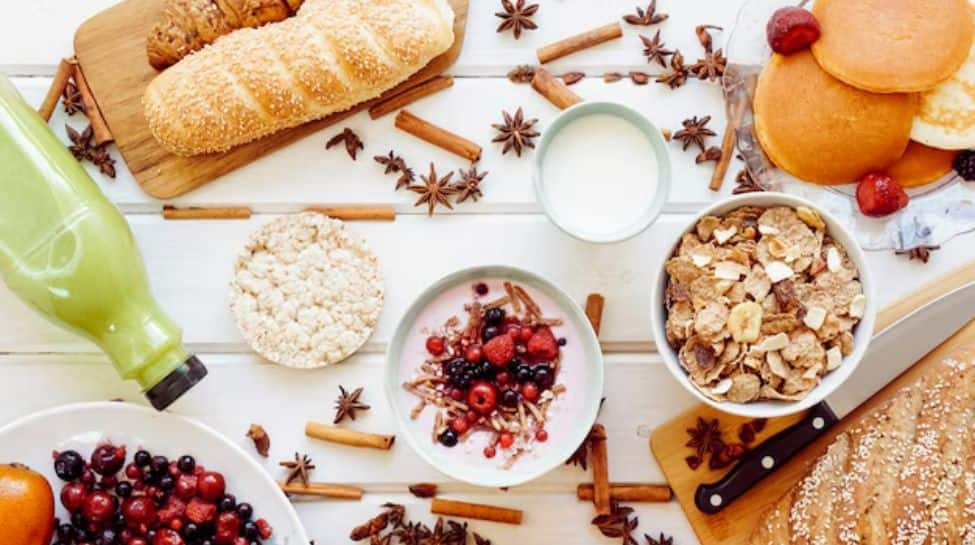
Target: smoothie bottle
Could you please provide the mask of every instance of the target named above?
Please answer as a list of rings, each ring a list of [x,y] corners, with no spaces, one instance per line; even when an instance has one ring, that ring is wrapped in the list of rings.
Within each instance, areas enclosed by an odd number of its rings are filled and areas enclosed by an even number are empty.
[[[0,74],[0,274],[9,289],[53,322],[95,342],[109,357],[121,377],[137,381],[154,407],[161,411],[207,375],[206,367],[183,347],[181,330],[159,307],[149,290],[142,261],[126,220],[34,110],[23,99],[5,77]]]

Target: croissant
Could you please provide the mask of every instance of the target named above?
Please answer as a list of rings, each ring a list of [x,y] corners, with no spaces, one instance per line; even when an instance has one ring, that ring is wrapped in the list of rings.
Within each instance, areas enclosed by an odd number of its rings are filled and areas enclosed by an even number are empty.
[[[283,20],[296,13],[303,0],[166,0],[161,17],[153,27],[147,39],[147,53],[150,64],[161,71],[193,52],[213,42],[219,37],[241,28],[260,26],[264,24]]]
[[[453,45],[453,12],[446,0],[306,0],[296,16],[258,28],[244,28],[231,33],[159,74],[148,86],[143,97],[145,115],[151,132],[166,151],[184,156],[223,151],[273,133],[342,111],[396,86]]]

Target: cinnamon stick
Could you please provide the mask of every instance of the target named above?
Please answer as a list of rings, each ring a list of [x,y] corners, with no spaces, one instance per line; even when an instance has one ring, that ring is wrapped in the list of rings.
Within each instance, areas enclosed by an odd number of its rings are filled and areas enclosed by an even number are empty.
[[[100,145],[114,140],[112,135],[90,88],[81,68],[76,59],[72,59],[68,61],[72,68],[72,76],[75,82],[85,109],[85,113],[92,127],[93,134],[96,144]]]
[[[165,205],[162,214],[166,220],[188,220],[211,219],[250,219],[252,210],[248,207],[197,207],[179,208],[169,205]]]
[[[365,220],[388,221],[394,221],[396,217],[394,208],[387,206],[333,206],[335,207],[325,206],[313,205],[306,208],[306,210],[325,214],[333,218],[349,221],[350,220]]]
[[[405,110],[401,110],[397,116],[395,122],[396,127],[434,145],[464,158],[472,162],[480,160],[482,149],[478,144],[426,121]]]
[[[518,525],[522,524],[523,514],[521,510],[499,507],[495,506],[434,498],[431,503],[431,513],[439,515],[490,521]]]
[[[543,96],[558,108],[565,109],[575,104],[584,101],[581,97],[572,91],[561,81],[553,76],[550,72],[543,68],[537,68],[531,82],[532,88]]]
[[[596,335],[599,335],[601,327],[601,322],[605,301],[604,297],[600,294],[596,293],[588,294],[585,307],[585,313],[591,324]]]
[[[420,99],[440,91],[448,88],[452,86],[454,82],[453,78],[448,76],[439,76],[421,83],[402,92],[384,99],[376,103],[370,107],[369,112],[371,119],[377,119],[402,108]]]
[[[735,112],[729,118],[722,141],[721,152],[721,157],[716,164],[709,187],[712,191],[719,191],[722,185],[731,161],[736,141],[736,131],[737,127],[740,123],[743,112],[743,107],[744,103],[737,105]]]
[[[631,483],[611,483],[609,487],[611,499],[623,502],[669,502],[672,498],[672,490],[666,485]],[[577,499],[584,501],[594,501],[594,485],[590,483],[577,485]]]
[[[591,462],[593,473],[593,501],[598,515],[607,515],[611,513],[611,498],[608,467],[608,453],[606,443],[606,434],[604,426],[596,423],[591,430]]]
[[[306,495],[338,499],[359,500],[362,498],[364,491],[360,488],[348,485],[325,483],[309,483],[306,487],[303,483],[297,482],[288,483],[284,482],[279,482],[280,487],[286,494]]]
[[[314,422],[306,422],[305,435],[315,439],[358,447],[364,447],[385,450],[389,450],[394,443],[396,436],[366,433],[348,429],[331,426]]]
[[[73,71],[72,66],[67,59],[62,59],[59,64],[51,85],[38,111],[40,115],[45,121],[49,121],[68,83]]]
[[[614,39],[622,37],[623,32],[621,25],[617,22],[609,24],[553,43],[537,50],[537,56],[540,63],[544,64],[551,61]]]

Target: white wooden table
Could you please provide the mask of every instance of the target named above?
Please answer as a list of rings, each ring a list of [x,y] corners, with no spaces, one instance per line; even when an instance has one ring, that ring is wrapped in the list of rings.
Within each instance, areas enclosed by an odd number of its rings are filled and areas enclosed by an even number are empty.
[[[361,136],[367,149],[355,163],[340,150],[325,151],[322,144],[335,129],[304,140],[170,203],[181,205],[250,205],[257,214],[247,221],[164,221],[160,214],[163,203],[143,194],[122,165],[114,182],[91,171],[98,184],[127,215],[144,256],[156,296],[185,330],[186,343],[209,365],[210,377],[172,408],[176,412],[197,417],[252,451],[244,433],[251,422],[263,423],[273,439],[270,459],[261,460],[272,474],[280,475],[276,462],[302,450],[319,462],[315,480],[354,483],[368,491],[363,502],[297,501],[298,511],[317,543],[345,543],[351,526],[373,515],[386,500],[407,503],[411,518],[432,522],[427,505],[406,493],[408,483],[435,481],[452,497],[525,508],[526,524],[520,528],[474,521],[471,527],[501,545],[526,542],[579,544],[605,542],[589,522],[593,507],[575,500],[575,485],[591,478],[578,468],[564,467],[535,482],[506,492],[478,489],[447,480],[400,443],[389,453],[364,451],[306,441],[302,432],[306,419],[328,420],[339,385],[366,387],[364,399],[374,407],[354,426],[372,431],[396,431],[380,386],[384,347],[404,309],[427,284],[460,267],[492,263],[516,265],[548,275],[580,301],[590,292],[603,292],[607,300],[602,336],[606,357],[606,405],[601,418],[609,432],[611,480],[657,482],[664,480],[648,449],[648,431],[694,403],[671,378],[653,351],[648,304],[653,271],[693,211],[730,193],[735,163],[720,194],[707,190],[711,167],[694,165],[693,154],[673,146],[674,182],[665,215],[641,236],[619,245],[597,246],[577,242],[551,226],[535,202],[530,181],[530,157],[501,156],[500,147],[489,143],[501,110],[523,106],[543,130],[557,111],[526,85],[512,85],[503,75],[514,65],[534,62],[534,48],[559,38],[619,19],[638,0],[540,0],[539,28],[518,40],[495,33],[497,0],[472,0],[463,55],[452,70],[456,86],[410,107],[418,114],[483,144],[482,168],[490,171],[482,202],[458,206],[454,213],[429,218],[412,205],[411,194],[392,192],[393,182],[370,157],[395,149],[418,168],[433,160],[442,170],[464,166],[460,160],[395,130],[392,115],[375,122],[362,113],[345,123]],[[263,362],[242,342],[225,304],[233,257],[251,231],[279,214],[297,211],[310,204],[378,203],[394,205],[401,216],[393,223],[355,223],[349,227],[367,238],[383,262],[388,294],[379,326],[365,350],[340,366],[311,372],[289,370]],[[145,403],[136,388],[119,380],[96,348],[46,323],[0,287],[0,384],[8,393],[0,397],[0,424],[40,409],[64,403],[115,398]],[[604,83],[600,76],[607,71],[646,70],[637,34],[647,29],[625,25],[624,38],[554,63],[553,73],[580,70],[591,76],[572,88],[586,98],[619,100],[643,111],[661,127],[677,128],[690,115],[712,115],[715,130],[722,133],[725,117],[718,85],[694,81],[674,92],[659,84]],[[0,25],[0,67],[32,103],[39,104],[59,58],[72,54],[72,35],[82,21],[115,0],[40,0],[8,3]],[[921,283],[975,258],[972,236],[957,237],[925,265],[885,252],[869,255],[879,275],[881,304],[890,303]],[[731,0],[660,0],[660,9],[672,15],[660,28],[667,43],[681,49],[690,63],[701,53],[692,29],[703,22],[731,27],[739,2]],[[678,545],[696,541],[676,503],[637,506],[641,532],[673,534]],[[62,136],[64,122],[83,127],[81,116],[66,120],[59,108],[51,124]]]

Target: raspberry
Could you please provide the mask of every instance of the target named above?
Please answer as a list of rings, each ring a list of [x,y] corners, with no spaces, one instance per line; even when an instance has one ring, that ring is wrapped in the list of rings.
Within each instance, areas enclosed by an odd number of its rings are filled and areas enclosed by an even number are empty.
[[[515,355],[515,344],[511,337],[504,335],[499,335],[488,341],[483,347],[483,352],[487,360],[492,364],[497,366],[501,366],[505,365],[513,359]]]
[[[527,351],[530,356],[539,361],[550,361],[556,359],[559,353],[559,346],[557,340],[549,328],[543,327],[536,332],[527,343]]]
[[[900,185],[895,182],[891,177],[881,174],[868,174],[862,179],[857,188],[856,197],[861,212],[867,216],[880,217],[891,214],[907,206],[909,197]]]
[[[171,495],[167,500],[164,506],[159,509],[157,515],[159,520],[164,524],[168,524],[172,519],[183,516],[186,511],[186,504],[181,500]]]
[[[186,507],[185,516],[192,522],[198,524],[206,523],[211,521],[216,517],[217,511],[217,507],[214,503],[207,502],[198,498],[193,498]]]
[[[975,181],[975,150],[966,150],[959,153],[953,161],[953,168],[965,181]]]

